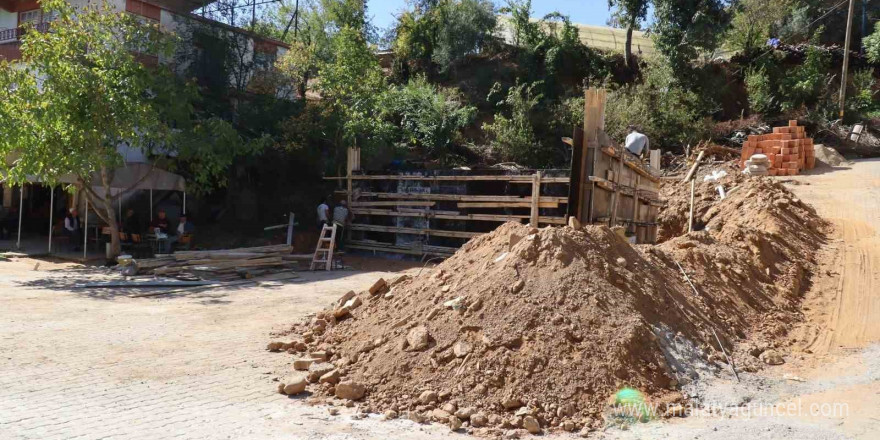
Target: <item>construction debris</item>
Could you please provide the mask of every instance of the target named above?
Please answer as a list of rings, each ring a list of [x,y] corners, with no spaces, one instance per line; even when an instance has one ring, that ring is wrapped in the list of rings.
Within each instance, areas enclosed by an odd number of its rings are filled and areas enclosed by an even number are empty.
[[[289,347],[301,343],[308,352],[324,351],[335,387],[316,379],[310,389],[317,400],[360,399],[377,412],[400,414],[414,421],[439,421],[454,429],[541,432],[545,429],[571,431],[591,428],[606,409],[607,398],[626,386],[675,403],[678,387],[694,379],[694,365],[713,364],[716,371],[753,371],[768,364],[740,348],[744,341],[773,341],[796,319],[797,292],[805,282],[823,225],[812,209],[798,202],[778,183],[708,170],[716,179],[698,179],[696,212],[701,229],[658,245],[631,245],[605,226],[533,228],[512,222],[471,240],[452,257],[433,270],[393,281],[394,295],[372,294],[388,288],[383,279],[359,293],[349,292],[330,308],[291,328]],[[678,196],[670,207],[686,219],[687,196],[677,182]],[[362,305],[337,319],[337,307],[360,298]],[[713,189],[719,184],[742,187],[722,200]],[[784,207],[772,201],[789,200]],[[689,346],[685,353],[673,347]]]
[[[238,279],[248,279],[268,274],[270,270],[291,269],[297,269],[297,262],[290,256],[293,248],[287,244],[222,250],[190,251],[177,252],[148,259],[139,259],[135,261],[138,274],[148,274],[173,277],[190,276],[218,281],[226,281]]]

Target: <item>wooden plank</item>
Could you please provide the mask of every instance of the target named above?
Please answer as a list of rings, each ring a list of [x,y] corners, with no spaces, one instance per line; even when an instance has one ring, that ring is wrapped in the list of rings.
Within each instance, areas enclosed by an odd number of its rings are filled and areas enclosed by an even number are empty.
[[[450,255],[456,252],[459,248],[427,245],[413,246],[402,246],[371,240],[351,240],[345,244],[350,248],[358,248],[363,249],[368,247],[372,250],[377,250],[386,252],[407,251],[401,253],[413,253],[417,255],[427,254],[436,255]]]
[[[494,221],[498,222],[513,221],[520,221],[531,217],[527,215],[506,215],[484,214],[468,214],[454,215],[434,214],[430,211],[422,213],[410,212],[401,212],[388,210],[372,209],[353,209],[352,212],[358,215],[377,215],[407,217],[419,217],[454,220]],[[545,216],[539,216],[540,223],[565,225],[565,217]]]
[[[656,170],[660,170],[661,164],[661,151],[659,148],[654,150],[650,150],[649,155],[649,163],[651,167]]]
[[[350,230],[377,232],[388,232],[419,235],[426,235],[459,238],[465,238],[469,239],[482,233],[458,231],[439,230],[431,229],[415,228],[399,227],[375,225],[359,224],[353,224],[349,226]]]
[[[533,175],[532,192],[530,212],[530,224],[536,228],[539,224],[539,204],[542,175],[542,171],[538,171]]]
[[[418,181],[507,181],[515,183],[519,183],[528,184],[532,183],[532,175],[524,175],[510,176],[506,175],[490,176],[426,176],[404,175],[353,175],[352,180],[395,180]],[[541,182],[545,184],[554,183],[569,183],[569,177],[545,177]],[[325,180],[344,180],[348,177],[331,176],[322,178]]]
[[[448,201],[487,202],[530,202],[532,197],[528,196],[475,195],[455,194],[417,193],[396,193],[374,192],[356,192],[361,197],[376,197],[382,199],[404,199],[425,200]],[[548,196],[542,196],[539,202],[547,202],[566,203],[568,197]],[[336,191],[340,194],[344,194],[346,191]]]
[[[567,204],[568,203],[566,215],[580,219],[578,214],[582,211],[581,210],[583,194],[584,174],[583,162],[584,160],[584,140],[582,128],[576,126],[573,130],[573,135],[571,139],[572,152],[571,155],[571,166],[569,192]]]
[[[649,171],[644,168],[644,164],[636,163],[634,158],[631,159],[627,157],[629,153],[618,154],[616,149],[608,147],[602,148],[602,152],[607,155],[615,158],[624,157],[624,165],[638,173],[647,179],[656,183],[660,181],[659,177],[655,176]]]
[[[457,203],[457,208],[530,208],[534,203],[529,201],[530,202],[461,202]],[[541,208],[558,208],[559,204],[555,202],[539,202],[538,205]]]
[[[411,206],[432,207],[437,203],[433,201],[366,201],[364,202],[353,202],[351,206],[354,207],[361,207],[384,206]]]
[[[704,156],[706,150],[702,150],[698,155],[694,163],[682,181],[684,183],[692,179]]]

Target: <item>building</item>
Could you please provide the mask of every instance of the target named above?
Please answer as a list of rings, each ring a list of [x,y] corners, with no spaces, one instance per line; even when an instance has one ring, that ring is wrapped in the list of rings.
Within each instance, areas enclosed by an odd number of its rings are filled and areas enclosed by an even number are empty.
[[[198,16],[192,12],[204,6],[202,2],[191,0],[109,0],[110,5],[135,16],[142,20],[153,22],[160,25],[163,29],[180,34],[187,33],[182,29],[200,26],[208,27],[220,32],[224,31],[239,37],[244,41],[243,48],[246,52],[243,58],[246,62],[263,66],[271,66],[277,58],[290,47],[282,42],[259,36],[248,31]],[[20,47],[25,23],[31,23],[40,31],[48,30],[53,17],[41,9],[38,0],[0,0],[0,59],[13,60],[20,59],[21,55]],[[75,5],[86,4],[89,0],[70,0]],[[181,36],[186,40],[186,34]],[[147,57],[146,62],[152,61]]]

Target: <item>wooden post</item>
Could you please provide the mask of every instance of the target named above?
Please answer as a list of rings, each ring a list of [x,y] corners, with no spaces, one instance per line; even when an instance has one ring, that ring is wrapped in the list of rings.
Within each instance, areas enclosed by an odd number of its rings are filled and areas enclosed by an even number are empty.
[[[693,230],[694,207],[695,193],[695,183],[696,179],[691,179],[690,198],[690,204],[688,224],[688,233],[692,232]]]
[[[287,229],[287,238],[286,243],[289,247],[290,246],[292,245],[294,226],[294,222],[295,216],[293,212],[289,212],[289,221]]]
[[[48,253],[51,254],[52,250],[53,221],[54,209],[54,187],[50,187],[50,197],[49,228],[49,234]]]
[[[530,224],[534,227],[539,227],[538,221],[539,217],[539,205],[541,189],[540,187],[541,183],[542,172],[537,170],[533,177],[531,201]]]
[[[636,185],[634,191],[633,200],[634,206],[633,204],[632,216],[631,218],[633,226],[633,230],[638,237],[637,230],[638,225],[634,224],[638,221],[639,203],[638,190],[639,192],[640,181],[641,175],[636,175]]]
[[[692,179],[694,175],[696,170],[700,164],[704,156],[705,150],[701,150],[694,163],[682,182],[686,182]]]
[[[661,166],[661,152],[660,148],[655,150],[650,150],[649,155],[649,163],[650,167],[656,170],[660,170]]]

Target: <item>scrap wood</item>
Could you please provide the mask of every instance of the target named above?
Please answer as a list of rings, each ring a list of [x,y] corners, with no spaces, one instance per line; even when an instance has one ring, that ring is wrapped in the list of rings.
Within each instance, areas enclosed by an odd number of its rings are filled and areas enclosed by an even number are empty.
[[[155,280],[153,281],[120,281],[98,282],[79,284],[72,286],[75,288],[118,288],[125,287],[134,288],[157,287],[178,287],[203,286],[211,284],[211,282],[205,281],[193,281],[171,280]]]
[[[201,286],[193,286],[176,289],[158,291],[132,295],[129,297],[136,298],[158,296],[181,292],[197,292],[213,288],[219,288],[232,287],[251,283],[276,282],[300,278],[298,274],[290,272],[281,272],[258,277],[227,282],[214,282]]]

